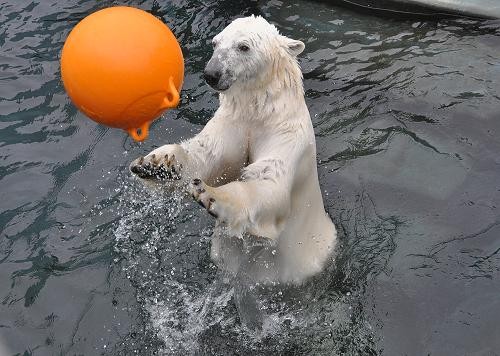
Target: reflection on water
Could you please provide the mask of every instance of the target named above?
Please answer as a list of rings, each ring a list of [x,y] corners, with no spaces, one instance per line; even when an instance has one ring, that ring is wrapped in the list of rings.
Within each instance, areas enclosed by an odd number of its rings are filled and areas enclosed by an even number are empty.
[[[0,4],[0,130],[2,191],[0,206],[0,314],[0,354],[208,354],[275,354],[320,355],[343,354],[494,354],[500,345],[496,334],[500,267],[498,235],[500,188],[499,130],[500,28],[497,22],[462,20],[394,20],[363,15],[315,2],[247,1],[130,1],[126,2],[69,0],[36,2],[20,1]],[[336,257],[324,273],[301,287],[249,288],[244,284],[228,283],[209,260],[209,242],[213,221],[196,205],[174,194],[148,191],[130,177],[126,168],[131,159],[161,144],[192,136],[201,129],[217,106],[217,98],[202,81],[201,72],[211,53],[210,39],[235,16],[261,14],[278,25],[284,34],[305,41],[306,49],[300,60],[304,75],[307,100],[317,136],[320,181],[327,209],[338,227],[341,242]],[[179,37],[186,60],[186,76],[181,106],[154,124],[149,141],[136,145],[122,132],[97,126],[74,109],[61,86],[58,59],[67,32],[82,18],[96,9],[120,3],[138,6],[163,19]],[[249,330],[239,320],[257,320],[262,327]]]

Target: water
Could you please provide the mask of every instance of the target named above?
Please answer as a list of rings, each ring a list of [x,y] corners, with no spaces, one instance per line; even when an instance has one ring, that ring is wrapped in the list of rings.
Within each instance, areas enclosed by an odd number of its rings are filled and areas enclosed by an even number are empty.
[[[205,355],[344,355],[496,355],[500,347],[498,320],[500,316],[500,218],[500,120],[500,24],[495,21],[394,19],[373,17],[314,2],[180,1],[9,1],[0,3],[0,99],[1,185],[0,222],[0,355],[186,354]],[[208,258],[209,238],[214,221],[195,204],[173,194],[147,191],[126,172],[129,161],[159,145],[189,137],[199,131],[217,107],[217,98],[201,79],[202,70],[211,53],[210,41],[234,16],[262,14],[288,35],[306,42],[306,50],[300,60],[304,74],[306,94],[317,137],[320,182],[327,208],[338,227],[341,244],[329,269],[303,287],[242,290],[225,282]],[[81,18],[100,8],[121,3],[140,7],[163,19],[179,37],[186,59],[186,75],[181,106],[154,124],[148,142],[135,144],[123,132],[98,126],[76,111],[65,94],[60,79],[58,58],[66,34]],[[262,329],[247,330],[239,319],[260,318]]]

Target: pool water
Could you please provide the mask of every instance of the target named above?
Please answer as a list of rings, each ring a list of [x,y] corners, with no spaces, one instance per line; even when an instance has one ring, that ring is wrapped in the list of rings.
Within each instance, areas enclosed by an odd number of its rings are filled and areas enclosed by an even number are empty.
[[[498,319],[500,315],[500,23],[493,21],[379,18],[316,2],[254,1],[14,1],[0,2],[0,180],[0,355],[404,355],[496,355],[500,349]],[[305,41],[306,49],[300,58],[306,95],[317,137],[319,178],[327,210],[338,227],[340,246],[328,270],[301,287],[249,288],[225,282],[209,259],[209,242],[214,220],[196,204],[175,194],[148,191],[128,173],[128,162],[162,144],[190,137],[199,132],[218,106],[217,95],[202,81],[202,71],[211,54],[210,40],[236,16],[262,14],[288,36]],[[102,127],[87,119],[72,106],[60,82],[59,55],[69,30],[88,13],[116,4],[126,4],[147,10],[167,23],[178,37],[186,60],[186,74],[181,105],[153,124],[149,140],[135,144],[123,131]]]

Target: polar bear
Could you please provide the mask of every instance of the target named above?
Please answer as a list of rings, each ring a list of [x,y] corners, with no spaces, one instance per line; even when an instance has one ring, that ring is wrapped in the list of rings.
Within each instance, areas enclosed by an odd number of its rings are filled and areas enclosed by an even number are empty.
[[[219,93],[220,106],[212,118],[198,135],[182,143],[165,145],[131,162],[130,170],[143,180],[165,184],[176,182],[190,193],[217,220],[211,243],[211,256],[218,266],[231,274],[242,275],[258,283],[287,283],[298,284],[321,271],[331,254],[336,242],[336,229],[324,208],[317,174],[315,137],[309,113],[305,103],[301,71],[296,58],[305,48],[303,42],[285,37],[262,17],[252,16],[235,20],[213,39],[214,52],[204,71],[205,81]]]

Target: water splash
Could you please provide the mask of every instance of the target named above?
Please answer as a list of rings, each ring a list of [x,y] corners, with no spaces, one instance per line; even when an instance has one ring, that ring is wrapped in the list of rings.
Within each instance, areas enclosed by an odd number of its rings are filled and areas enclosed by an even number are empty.
[[[219,271],[209,258],[209,247],[213,221],[180,193],[146,189],[139,182],[127,180],[122,185],[119,206],[120,218],[115,233],[116,262],[121,262],[127,277],[136,290],[137,298],[152,329],[155,341],[161,344],[155,350],[161,354],[224,354],[231,350],[243,353],[289,352],[299,350],[305,353],[329,350],[374,350],[372,328],[364,315],[366,306],[362,301],[364,287],[371,277],[382,271],[394,248],[393,238],[397,230],[398,219],[380,216],[376,211],[372,199],[365,193],[358,195],[351,208],[341,215],[340,226],[357,234],[341,237],[342,245],[325,272],[301,286],[271,286],[253,285],[242,279],[232,278]]]

